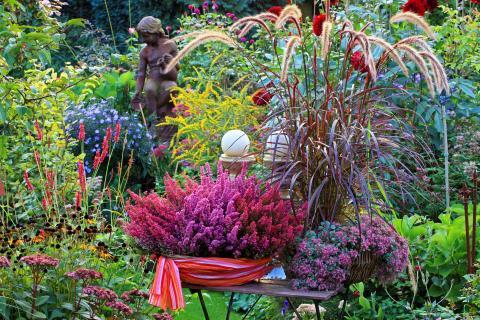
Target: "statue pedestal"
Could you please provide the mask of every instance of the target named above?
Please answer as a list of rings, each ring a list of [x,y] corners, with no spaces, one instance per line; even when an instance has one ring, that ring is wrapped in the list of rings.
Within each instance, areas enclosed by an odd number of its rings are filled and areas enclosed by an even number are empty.
[[[287,159],[288,158],[277,155],[276,154],[274,158],[272,154],[265,154],[263,160],[264,165],[271,169],[273,173],[277,168],[282,166],[286,164],[287,163]],[[290,198],[290,185],[289,180],[285,180],[280,186],[280,192],[281,198],[285,200],[289,200]],[[271,184],[273,185],[277,183],[282,178],[276,177],[275,177],[271,179]]]
[[[231,178],[235,178],[241,172],[244,165],[248,166],[247,167],[256,161],[255,157],[251,155],[249,156],[236,157],[228,156],[224,154],[222,154],[219,159],[222,163],[224,169],[228,170]]]

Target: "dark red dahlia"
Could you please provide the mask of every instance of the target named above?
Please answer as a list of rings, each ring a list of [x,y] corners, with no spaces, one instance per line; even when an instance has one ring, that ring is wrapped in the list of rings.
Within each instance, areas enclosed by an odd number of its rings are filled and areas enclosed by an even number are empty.
[[[404,13],[409,11],[417,14],[423,17],[427,9],[427,5],[425,1],[426,0],[409,0],[403,5],[402,9]]]
[[[257,105],[265,105],[269,103],[273,96],[273,95],[268,92],[265,88],[261,88],[254,93],[252,97],[253,102]]]
[[[320,14],[313,17],[313,32],[316,36],[320,36],[321,35],[324,22],[327,20],[327,15],[325,14]]]
[[[425,0],[425,5],[427,10],[431,12],[432,12],[436,9],[437,9],[439,5],[438,0]]]
[[[350,62],[353,68],[358,71],[362,73],[364,73],[368,71],[368,67],[365,63],[365,57],[363,53],[359,51],[353,53],[350,58]]]
[[[268,9],[268,12],[272,13],[278,16],[280,15],[283,9],[283,7],[279,6],[272,6],[272,7]]]
[[[480,0],[471,0],[471,2],[475,4],[480,5]]]

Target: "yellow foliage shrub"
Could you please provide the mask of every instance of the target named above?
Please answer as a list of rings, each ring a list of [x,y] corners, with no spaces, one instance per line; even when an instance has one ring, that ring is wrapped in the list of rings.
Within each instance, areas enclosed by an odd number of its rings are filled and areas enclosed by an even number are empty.
[[[252,103],[251,99],[246,93],[246,87],[234,97],[226,96],[222,90],[210,81],[203,86],[198,86],[195,91],[189,86],[185,88],[178,88],[178,94],[174,99],[176,117],[167,117],[163,125],[174,125],[178,126],[178,131],[173,138],[170,145],[173,155],[172,162],[186,161],[195,166],[203,165],[208,162],[215,164],[221,153],[221,138],[228,130],[237,129],[243,130],[251,137],[251,133],[257,128],[265,109]]]

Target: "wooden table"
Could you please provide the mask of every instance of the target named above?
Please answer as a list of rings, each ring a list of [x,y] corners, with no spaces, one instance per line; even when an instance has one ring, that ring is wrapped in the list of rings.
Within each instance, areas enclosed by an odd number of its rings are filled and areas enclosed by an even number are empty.
[[[226,318],[226,320],[229,320],[232,309],[234,297],[235,293],[252,294],[260,295],[253,304],[241,319],[245,319],[262,296],[267,296],[284,297],[293,309],[298,319],[301,320],[302,318],[292,303],[291,298],[299,298],[311,300],[313,301],[315,306],[317,319],[320,320],[319,301],[324,301],[329,299],[338,293],[334,291],[306,291],[294,290],[290,288],[287,280],[259,280],[261,281],[253,282],[241,286],[219,287],[208,287],[183,283],[182,286],[189,289],[193,293],[198,293],[199,298],[205,318],[206,320],[210,320],[208,313],[202,294],[202,290],[222,292],[231,292]]]

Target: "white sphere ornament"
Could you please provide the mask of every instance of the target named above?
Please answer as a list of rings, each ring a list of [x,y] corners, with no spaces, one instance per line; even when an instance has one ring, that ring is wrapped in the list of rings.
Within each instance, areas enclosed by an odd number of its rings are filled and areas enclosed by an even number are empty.
[[[231,130],[226,132],[222,138],[221,143],[221,147],[223,152],[226,156],[233,157],[241,157],[247,154],[249,150],[250,144],[250,140],[245,132],[238,130]]]
[[[268,136],[265,147],[265,153],[273,156],[274,155],[277,157],[284,157],[288,156],[290,143],[289,138],[286,134],[279,132],[275,132]]]

